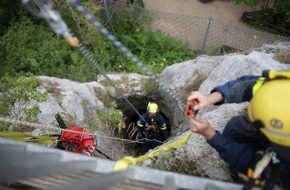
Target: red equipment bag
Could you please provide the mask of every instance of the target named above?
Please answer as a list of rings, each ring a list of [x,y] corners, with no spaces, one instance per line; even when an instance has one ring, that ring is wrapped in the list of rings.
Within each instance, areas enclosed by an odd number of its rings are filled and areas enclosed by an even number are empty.
[[[92,156],[97,147],[95,138],[92,134],[91,136],[89,130],[79,126],[71,126],[62,131],[60,139],[62,147],[66,150],[77,153],[80,153],[86,155]],[[72,132],[75,131],[77,132]]]

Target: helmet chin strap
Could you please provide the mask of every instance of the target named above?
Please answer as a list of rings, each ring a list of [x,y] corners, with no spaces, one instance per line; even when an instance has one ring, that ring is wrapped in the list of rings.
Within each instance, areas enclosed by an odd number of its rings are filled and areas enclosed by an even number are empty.
[[[262,122],[258,120],[254,122],[252,122],[250,121],[248,116],[246,115],[245,115],[243,120],[240,119],[240,117],[233,117],[231,121],[237,130],[241,133],[246,136],[251,136],[256,135],[259,130],[264,126]]]
[[[251,124],[255,129],[259,130],[264,127],[264,124],[261,122],[263,121],[257,120],[253,122],[251,122]]]

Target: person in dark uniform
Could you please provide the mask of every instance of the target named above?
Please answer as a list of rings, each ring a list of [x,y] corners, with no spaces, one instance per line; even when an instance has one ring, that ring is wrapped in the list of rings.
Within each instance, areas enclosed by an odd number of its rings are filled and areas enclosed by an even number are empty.
[[[149,149],[153,149],[156,147],[162,145],[165,140],[169,138],[169,136],[166,122],[164,118],[159,112],[158,106],[156,103],[150,102],[149,101],[147,108],[147,112],[142,115],[137,122],[137,127],[136,125],[138,136],[138,138],[142,141],[141,144],[141,152],[144,153],[148,151]]]
[[[198,117],[191,118],[190,123],[190,129],[194,132],[203,135],[211,146],[218,152],[220,156],[230,167],[235,172],[247,175],[249,179],[244,186],[244,190],[252,188],[257,180],[261,182],[263,189],[273,189],[276,185],[283,189],[290,189],[290,182],[289,178],[290,174],[290,76],[290,72],[281,74],[275,79],[268,73],[267,77],[251,76],[243,76],[213,89],[210,94],[205,95],[197,91],[192,92],[186,101],[198,100],[198,104],[194,108],[195,111],[212,104],[218,105],[224,103],[237,103],[245,101],[250,101],[249,106],[246,114],[234,117],[228,122],[222,134],[214,130],[211,126],[207,119]]]

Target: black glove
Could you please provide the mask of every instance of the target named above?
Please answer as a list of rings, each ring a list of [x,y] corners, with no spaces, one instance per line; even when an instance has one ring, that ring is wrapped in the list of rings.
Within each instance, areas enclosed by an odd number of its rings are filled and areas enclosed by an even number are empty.
[[[145,138],[145,134],[144,133],[140,133],[139,132],[138,137],[139,140]]]
[[[145,130],[147,133],[153,131],[153,126],[151,125],[147,127],[146,126]]]

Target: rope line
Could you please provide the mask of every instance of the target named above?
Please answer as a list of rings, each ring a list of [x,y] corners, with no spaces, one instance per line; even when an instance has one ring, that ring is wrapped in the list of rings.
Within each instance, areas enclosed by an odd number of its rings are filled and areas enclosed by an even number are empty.
[[[93,16],[81,5],[79,1],[75,0],[68,0],[66,1],[70,2],[72,7],[76,10],[82,15],[93,25],[107,38],[122,52],[130,59],[136,64],[151,78],[158,84],[162,91],[163,91],[170,95],[182,108],[185,107],[185,106],[181,100],[158,79],[156,75],[147,68],[135,55],[131,53],[129,49],[128,49],[112,34]]]
[[[93,65],[98,69],[116,90],[117,94],[122,96],[138,115],[142,118],[141,114],[138,111],[129,101],[124,95],[120,93],[114,83],[106,74],[97,63],[92,56],[89,51],[87,51],[83,45],[79,43],[78,39],[72,35],[58,13],[52,10],[50,5],[42,7],[40,16],[42,16],[49,24],[55,33],[62,35],[67,41],[71,47],[77,47],[77,50]],[[181,100],[159,80],[156,75],[152,72],[133,54],[94,17],[76,0],[68,0],[71,4],[74,9],[75,9],[82,15],[92,24],[122,52],[138,66],[151,78],[158,84],[161,90],[166,93],[174,99],[181,108],[186,107]],[[146,155],[137,158],[129,157],[125,157],[117,162],[115,166],[115,171],[127,169],[129,165],[143,162],[145,159],[156,157],[159,153],[167,151],[172,149],[176,149],[184,145],[189,139],[192,133],[189,131],[187,135],[179,140],[168,145],[162,146]],[[0,121],[4,122],[15,123],[20,125],[24,125],[32,127],[37,128],[59,132],[65,131],[79,134],[84,135],[84,133],[82,132],[59,128],[46,126],[47,125],[38,124],[6,118],[0,117]],[[145,140],[136,141],[112,137],[103,136],[89,133],[86,134],[94,136],[102,137],[129,142],[139,142]],[[153,139],[144,139],[148,141],[152,140],[156,141]]]
[[[98,64],[90,53],[90,52],[86,50],[84,46],[80,43],[79,42],[78,38],[74,37],[74,34],[69,31],[69,29],[66,24],[61,17],[59,13],[51,8],[53,7],[51,2],[50,1],[42,2],[39,8],[40,12],[38,10],[34,10],[37,8],[31,4],[32,1],[23,1],[24,6],[26,6],[31,13],[36,14],[37,11],[37,16],[41,17],[45,20],[47,21],[51,28],[55,33],[64,37],[69,44],[69,45],[73,47],[77,47],[77,49],[92,65],[96,67],[99,72],[104,76],[115,89],[118,95],[125,99],[125,100],[138,116],[143,119],[138,111],[123,94],[119,91],[117,87],[114,83],[107,75],[102,69],[99,64]]]
[[[67,132],[69,132],[83,135],[85,134],[102,138],[106,138],[107,139],[123,141],[127,143],[142,143],[144,140],[149,141],[154,141],[161,142],[161,141],[144,138],[137,141],[132,140],[128,139],[124,139],[120,138],[107,136],[103,135],[94,134],[90,133],[86,133],[72,130],[67,129],[63,129],[55,127],[51,127],[46,125],[40,124],[17,120],[9,118],[0,117],[0,122],[11,123],[27,126],[40,129],[57,132],[61,133],[62,131]]]
[[[160,153],[169,151],[170,150],[175,150],[183,146],[187,143],[193,133],[189,130],[186,135],[185,135],[173,142],[168,144],[162,145],[154,149],[150,152],[144,155],[138,157],[126,156],[118,160],[116,164],[115,163],[114,171],[120,171],[128,169],[129,166],[139,164],[151,158],[157,157]]]
[[[88,50],[86,50],[84,46],[81,44],[79,44],[79,46],[77,48],[80,53],[93,65],[97,68],[97,69],[109,82],[115,89],[118,95],[125,99],[125,100],[135,112],[139,117],[143,119],[141,115],[138,111],[124,95],[119,91],[117,87],[114,83],[103,70],[100,66],[95,60]]]

